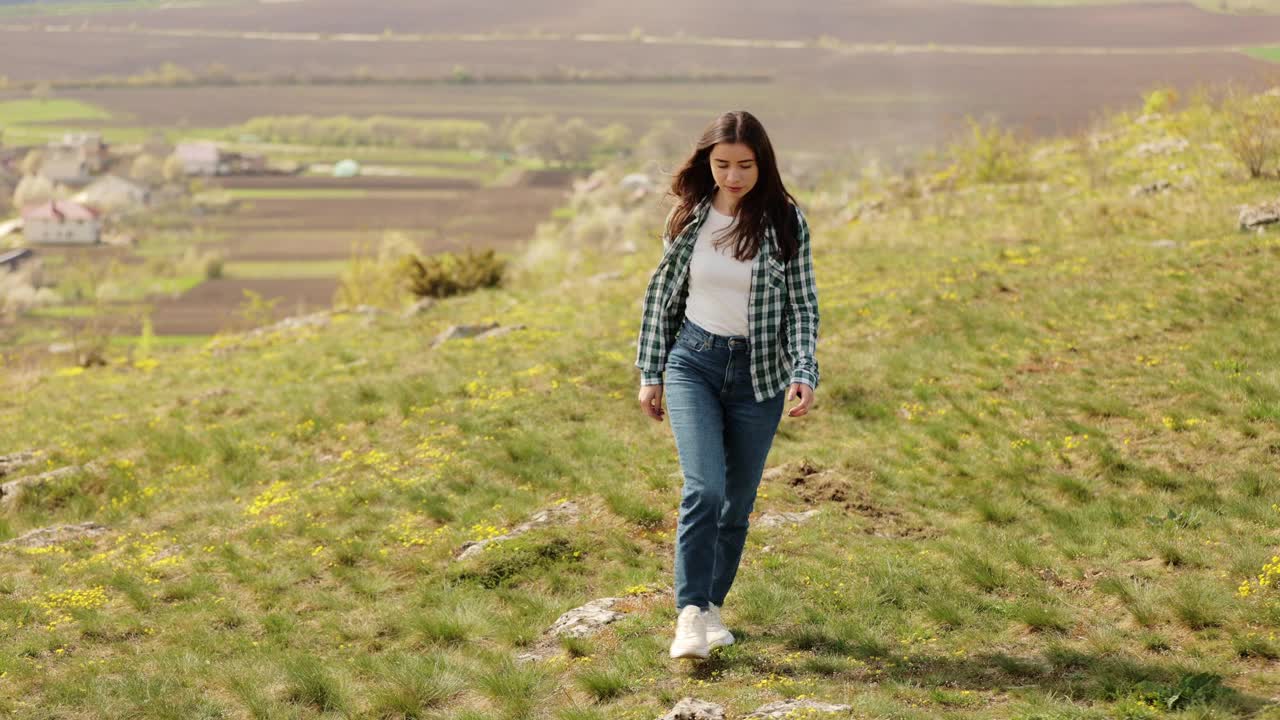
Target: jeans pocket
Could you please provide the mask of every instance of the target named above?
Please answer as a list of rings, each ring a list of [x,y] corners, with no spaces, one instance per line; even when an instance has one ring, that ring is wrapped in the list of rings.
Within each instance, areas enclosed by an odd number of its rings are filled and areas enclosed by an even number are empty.
[[[681,332],[676,338],[675,347],[684,349],[694,353],[698,353],[703,352],[704,348],[701,341],[691,336],[690,334]]]

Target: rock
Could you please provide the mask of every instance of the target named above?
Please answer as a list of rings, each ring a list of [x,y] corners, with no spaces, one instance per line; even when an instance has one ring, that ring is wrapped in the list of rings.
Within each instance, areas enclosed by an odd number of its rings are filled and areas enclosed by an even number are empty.
[[[709,702],[697,700],[689,696],[680,700],[666,715],[662,716],[658,720],[725,720],[725,711],[722,706]]]
[[[619,271],[613,271],[596,274],[586,279],[589,284],[599,284],[604,282],[608,282],[620,279],[623,274]]]
[[[1116,139],[1116,134],[1109,132],[1100,132],[1089,135],[1088,140],[1091,149],[1098,149],[1103,145],[1113,141]]]
[[[454,325],[441,332],[432,343],[431,347],[437,347],[442,344],[454,339],[476,337],[499,327],[499,323],[493,322],[480,325]]]
[[[32,548],[39,548],[61,544],[74,540],[87,537],[95,537],[106,533],[110,530],[105,526],[92,522],[86,522],[73,525],[58,525],[41,528],[28,532],[19,537],[0,544],[0,546]]]
[[[51,354],[64,354],[72,352],[75,350],[75,344],[68,342],[59,342],[55,343],[51,343],[46,350]]]
[[[784,512],[770,511],[761,515],[752,525],[759,528],[772,528],[787,524],[800,524],[810,519],[819,513],[819,510],[815,509],[803,512]]]
[[[416,301],[402,312],[402,317],[408,318],[417,316],[434,306],[436,302],[435,298],[429,297],[423,297]]]
[[[36,463],[39,460],[40,454],[34,451],[21,451],[6,455],[0,456],[0,477],[3,477],[19,469]]]
[[[615,609],[627,599],[613,596],[594,600],[564,613],[544,632],[541,639],[528,650],[517,655],[516,659],[522,661],[534,661],[547,659],[560,651],[559,639],[564,637],[581,638],[592,636],[610,624],[624,617],[626,613]],[[671,591],[670,587],[648,588],[637,596],[665,594]]]
[[[1160,179],[1150,183],[1137,185],[1130,187],[1130,197],[1136,197],[1157,194],[1170,189],[1172,186],[1170,182],[1164,179]]]
[[[1157,155],[1165,155],[1185,150],[1190,147],[1190,143],[1184,138],[1169,137],[1140,144],[1130,150],[1130,155],[1141,158],[1149,157]]]
[[[763,720],[773,720],[796,717],[809,717],[816,713],[846,713],[851,711],[851,705],[839,705],[819,702],[807,699],[787,700],[774,702],[762,706],[752,713],[745,716],[744,720],[750,719]]]
[[[1178,243],[1169,239],[1160,239],[1150,243],[1150,247],[1164,249],[1177,247]]]
[[[615,597],[608,597],[595,600],[562,614],[546,633],[554,637],[566,637],[579,638],[593,635],[605,626],[623,617],[623,613],[617,612],[611,609],[621,600]]]
[[[325,327],[330,321],[332,312],[326,310],[309,314],[285,318],[273,324],[253,329],[245,333],[245,337],[255,337],[275,333],[288,332],[311,327]]]
[[[655,186],[653,181],[646,173],[632,173],[623,177],[619,182],[619,187],[626,191],[633,192],[637,191],[646,192],[653,190]]]
[[[566,501],[551,508],[545,509],[538,512],[506,534],[497,537],[465,543],[456,559],[460,561],[470,558],[482,552],[484,547],[491,543],[509,540],[535,529],[553,524],[562,524],[572,521],[576,521],[579,515],[579,507],[572,501]]]
[[[482,333],[474,338],[477,340],[489,339],[502,336],[514,331],[520,330],[526,327],[522,324],[512,326],[498,327]]]
[[[517,655],[516,659],[522,661],[534,661],[547,659],[559,652],[558,639],[563,637],[582,638],[592,636],[608,625],[625,616],[625,615],[612,609],[621,599],[613,596],[594,600],[564,613],[545,631],[541,640],[528,650]]]
[[[91,462],[81,466],[69,466],[53,470],[33,476],[19,478],[0,485],[0,505],[7,504],[13,502],[23,490],[57,480],[81,472],[94,472],[98,467],[97,462]]]
[[[1240,230],[1251,229],[1280,221],[1280,202],[1265,202],[1255,206],[1242,205],[1237,223]]]

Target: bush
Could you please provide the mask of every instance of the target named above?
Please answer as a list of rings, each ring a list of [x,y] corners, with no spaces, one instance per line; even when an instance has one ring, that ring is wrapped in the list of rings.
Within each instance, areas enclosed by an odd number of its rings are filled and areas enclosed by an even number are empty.
[[[497,286],[501,284],[506,262],[496,257],[495,251],[491,249],[478,253],[468,250],[465,255],[458,256],[452,253],[444,253],[421,258],[411,255],[404,259],[403,272],[409,289],[415,296],[442,298],[473,291],[479,288]]]
[[[365,242],[353,244],[350,262],[340,277],[340,286],[335,295],[335,306],[350,308],[365,305],[394,309],[402,303],[402,290],[399,286],[399,269],[406,258],[411,258],[418,248],[404,233],[391,231],[384,234],[376,254],[371,253]]]
[[[1243,164],[1252,178],[1260,178],[1264,173],[1267,165],[1273,161],[1280,147],[1280,98],[1272,95],[1251,95],[1234,89],[1224,99],[1222,108],[1226,124],[1226,144],[1233,156]]]
[[[970,135],[966,141],[955,146],[953,152],[957,162],[969,178],[977,182],[1019,182],[1030,178],[1027,145],[1011,130],[1003,128],[994,123],[985,124],[969,119]]]

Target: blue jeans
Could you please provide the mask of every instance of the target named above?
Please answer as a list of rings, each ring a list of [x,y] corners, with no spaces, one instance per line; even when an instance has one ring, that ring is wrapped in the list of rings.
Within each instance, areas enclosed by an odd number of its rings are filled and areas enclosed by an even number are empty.
[[[685,318],[664,370],[664,396],[684,478],[675,549],[675,597],[677,610],[691,604],[707,609],[708,603],[722,605],[737,572],[759,483],[785,401],[785,390],[763,402],[755,402],[749,367],[749,342],[746,336],[727,337],[710,333]]]

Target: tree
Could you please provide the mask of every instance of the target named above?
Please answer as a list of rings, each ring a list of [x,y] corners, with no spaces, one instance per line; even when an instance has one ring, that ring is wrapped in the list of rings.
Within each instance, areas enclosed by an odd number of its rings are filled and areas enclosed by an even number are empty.
[[[39,175],[26,175],[19,182],[13,193],[13,206],[21,209],[24,205],[46,202],[54,197],[53,183],[46,177]]]
[[[611,152],[622,154],[629,152],[632,139],[632,132],[627,125],[620,123],[613,123],[599,130],[601,149]]]
[[[180,157],[175,153],[165,158],[162,168],[162,175],[165,181],[173,183],[181,182],[186,176],[185,166]]]
[[[136,156],[130,168],[129,176],[135,181],[149,185],[160,185],[164,180],[163,168],[160,160],[149,154],[141,154]]]
[[[546,115],[538,117],[525,117],[513,124],[511,132],[511,145],[519,152],[537,157],[550,162],[558,159],[557,126],[554,116]]]
[[[1226,144],[1235,158],[1240,161],[1252,178],[1260,178],[1264,173],[1267,165],[1273,162],[1280,149],[1280,98],[1267,94],[1255,96],[1233,87],[1222,103],[1226,122]]]
[[[682,155],[692,149],[687,139],[677,131],[669,120],[664,120],[657,123],[637,141],[637,151],[644,160],[657,162],[664,165],[668,165],[680,160]]]
[[[588,126],[582,118],[575,117],[560,127],[556,138],[557,156],[563,161],[578,164],[584,164],[590,161],[592,154],[599,142],[599,137],[595,131]]]
[[[21,163],[20,169],[23,175],[38,175],[43,162],[44,158],[43,152],[37,149],[28,151]]]

